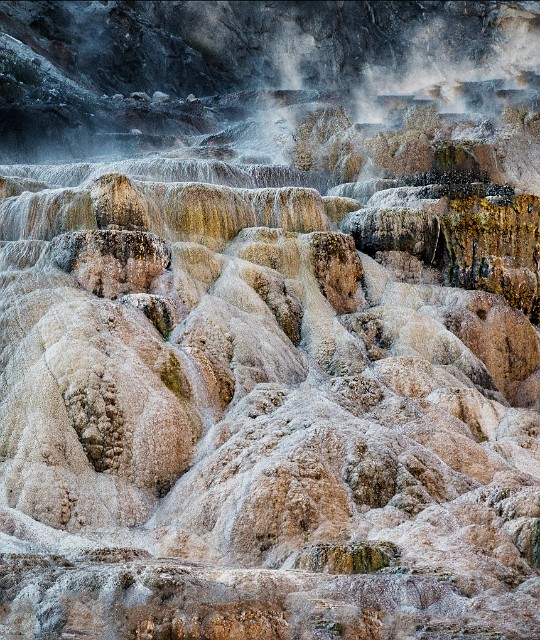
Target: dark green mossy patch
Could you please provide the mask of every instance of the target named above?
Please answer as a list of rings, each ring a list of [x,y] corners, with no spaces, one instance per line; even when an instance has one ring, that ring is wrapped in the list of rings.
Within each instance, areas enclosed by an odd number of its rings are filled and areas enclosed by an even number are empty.
[[[168,358],[162,366],[159,373],[161,381],[172,393],[180,399],[189,400],[191,396],[191,389],[189,381],[182,368],[179,361],[173,352],[171,351]]]
[[[390,565],[399,555],[397,548],[394,544],[387,542],[354,542],[346,544],[321,544],[307,545],[302,551],[296,562],[296,568],[308,571],[338,574],[361,574],[374,573]]]

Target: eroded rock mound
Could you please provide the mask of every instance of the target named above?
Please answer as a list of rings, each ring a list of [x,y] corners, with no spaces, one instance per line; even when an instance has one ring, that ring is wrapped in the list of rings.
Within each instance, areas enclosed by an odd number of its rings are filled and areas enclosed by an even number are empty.
[[[95,295],[114,299],[124,294],[146,292],[154,279],[163,274],[170,264],[171,258],[171,249],[168,243],[149,233],[137,231],[99,231],[72,232],[58,236],[50,243],[54,258],[59,267],[68,273],[72,273],[81,286]]]

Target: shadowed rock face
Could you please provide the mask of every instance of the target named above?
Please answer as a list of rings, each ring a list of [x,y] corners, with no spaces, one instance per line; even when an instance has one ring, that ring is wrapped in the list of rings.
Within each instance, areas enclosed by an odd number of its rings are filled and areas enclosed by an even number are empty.
[[[428,210],[385,209],[366,208],[351,214],[342,223],[343,230],[351,234],[356,241],[358,249],[372,255],[380,251],[398,250],[420,258],[428,264],[432,263],[437,246],[440,229],[440,222],[436,213]]]
[[[405,37],[412,21],[424,15],[439,17],[452,40],[470,42],[473,51],[481,55],[497,32],[488,31],[488,39],[479,39],[486,16],[497,11],[476,2],[472,12],[456,4],[449,13],[437,6],[419,7],[414,2],[401,6],[394,1],[382,6],[328,2],[316,9],[304,3],[290,2],[269,5],[256,12],[241,2],[233,2],[216,8],[210,3],[111,2],[95,6],[51,5],[45,2],[6,2],[3,7],[0,19],[4,30],[46,56],[70,75],[79,74],[89,85],[106,94],[141,92],[153,93],[158,88],[173,95],[212,95],[225,89],[251,87],[254,78],[258,85],[277,87],[285,85],[280,64],[288,61],[278,49],[296,39],[303,41],[305,54],[300,60],[302,77],[312,77],[315,85],[346,82],[360,73],[365,62],[387,63],[402,56],[407,44]],[[383,32],[363,34],[354,28],[354,24],[392,25],[389,41]],[[94,33],[94,42],[82,46],[87,32]],[[330,82],[335,68],[343,67],[343,75]],[[352,49],[363,53],[360,60],[349,55]],[[331,45],[326,41],[330,35],[338,36]],[[315,61],[308,55],[320,48]],[[253,55],[252,47],[256,42],[259,50]],[[125,60],[125,65],[118,65],[118,59]]]
[[[129,304],[142,311],[152,323],[162,336],[167,339],[175,325],[179,319],[179,315],[173,303],[169,300],[161,296],[145,293],[131,293],[121,297],[120,301],[124,303]]]

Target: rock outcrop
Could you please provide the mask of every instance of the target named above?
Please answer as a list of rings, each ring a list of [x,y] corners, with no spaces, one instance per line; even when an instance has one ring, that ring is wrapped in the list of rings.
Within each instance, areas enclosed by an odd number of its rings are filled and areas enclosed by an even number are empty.
[[[503,295],[511,306],[522,311],[537,323],[539,313],[538,306],[539,251],[537,222],[538,216],[538,197],[530,195],[456,198],[424,187],[401,187],[376,193],[368,202],[368,206],[346,216],[340,225],[343,230],[352,234],[359,249],[382,260],[393,250],[420,258],[427,267],[437,266],[445,283],[451,286],[482,290]]]
[[[171,247],[165,241],[149,233],[123,230],[99,230],[71,232],[55,237],[51,244],[51,250],[55,261],[62,270],[72,274],[82,287],[95,295],[114,299],[124,294],[146,292],[151,286],[153,280],[163,274],[171,263]]]

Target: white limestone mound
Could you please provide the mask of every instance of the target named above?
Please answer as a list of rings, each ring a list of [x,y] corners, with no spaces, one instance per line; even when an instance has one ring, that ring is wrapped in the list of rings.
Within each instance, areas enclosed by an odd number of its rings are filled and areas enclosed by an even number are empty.
[[[76,186],[22,193],[0,200],[0,564],[19,577],[21,588],[11,583],[0,623],[20,629],[21,610],[49,630],[33,595],[73,621],[74,628],[94,630],[108,614],[98,607],[80,608],[107,595],[137,638],[182,637],[179,632],[214,638],[240,620],[258,620],[266,632],[237,630],[235,637],[287,638],[289,621],[338,602],[335,617],[316,618],[380,640],[388,620],[404,620],[411,629],[427,616],[466,628],[471,607],[482,629],[508,629],[504,616],[492,617],[493,607],[512,614],[522,629],[533,629],[537,621],[540,454],[537,387],[540,352],[537,331],[527,318],[495,294],[444,287],[435,269],[424,264],[438,230],[430,203],[414,204],[415,191],[394,189],[372,196],[382,207],[406,200],[407,209],[369,207],[350,213],[362,236],[379,245],[374,259],[358,251],[350,234],[333,230],[328,203],[315,190],[297,187],[248,189],[192,182],[149,181],[111,170]],[[181,611],[175,595],[187,583],[198,604]],[[244,613],[232,609],[223,585],[237,590]],[[197,608],[208,597],[214,603],[210,619]],[[410,236],[410,244],[394,246],[395,230]],[[333,214],[358,203],[332,200]],[[261,599],[256,614],[247,606],[247,593]],[[168,588],[174,595],[166,602],[160,598]]]

